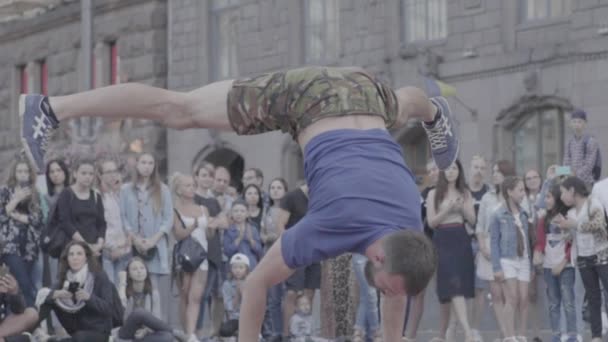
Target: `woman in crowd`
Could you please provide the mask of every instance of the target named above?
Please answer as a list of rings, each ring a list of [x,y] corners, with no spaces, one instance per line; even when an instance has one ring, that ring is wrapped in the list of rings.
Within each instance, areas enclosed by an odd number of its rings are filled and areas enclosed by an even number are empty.
[[[26,305],[31,308],[34,304],[36,293],[35,267],[38,260],[38,243],[42,222],[42,213],[40,207],[40,198],[34,184],[36,177],[35,173],[26,158],[18,158],[9,166],[8,178],[5,186],[0,189],[0,248],[2,259],[16,279],[25,299]]]
[[[73,173],[74,183],[60,194],[56,204],[57,216],[58,220],[57,223],[69,239],[82,242],[87,243],[96,257],[100,256],[104,245],[106,228],[103,203],[101,197],[93,188],[95,176],[95,161],[87,159],[79,159],[73,163]]]
[[[248,207],[249,221],[255,224],[259,234],[261,230],[261,224],[264,212],[263,203],[263,199],[261,195],[261,190],[256,184],[250,184],[244,188],[243,192],[244,198],[246,202]]]
[[[566,217],[557,214],[553,222],[562,229],[568,229],[572,231],[574,236],[573,249],[573,254],[576,258],[576,264],[583,282],[588,302],[592,338],[592,342],[602,342],[602,323],[601,310],[602,296],[600,282],[604,288],[608,288],[608,234],[606,230],[605,211],[599,200],[589,197],[588,188],[582,180],[576,177],[568,177],[560,185],[561,199],[565,205],[571,207]]]
[[[565,314],[567,332],[567,342],[577,342],[577,334],[574,286],[575,282],[575,270],[571,261],[572,236],[568,229],[562,229],[555,224],[555,217],[567,215],[569,209],[560,199],[561,193],[559,185],[554,185],[545,197],[547,213],[545,217],[539,219],[536,236],[537,240],[533,259],[535,265],[542,265],[549,303],[549,314],[551,327],[553,334],[551,342],[561,342],[561,311],[562,306]]]
[[[118,284],[118,273],[124,270],[131,257],[131,243],[130,238],[122,222],[122,217],[120,209],[120,190],[122,183],[120,171],[117,162],[111,159],[101,159],[98,163],[99,189],[102,195],[102,200],[104,208],[104,218],[107,226],[103,251],[103,267],[105,271],[112,283]]]
[[[225,255],[230,258],[237,253],[242,253],[248,257],[251,271],[253,270],[261,258],[263,254],[262,246],[260,236],[258,230],[248,219],[248,206],[246,202],[242,200],[237,200],[232,204],[231,213],[232,223],[226,232],[225,230],[223,243]]]
[[[287,182],[282,178],[275,178],[270,182],[269,187],[270,205],[265,210],[262,221],[261,230],[261,240],[266,252],[279,237],[279,233],[277,225],[277,219],[280,208],[280,201],[288,190]],[[282,283],[274,286],[270,289],[268,297],[267,318],[270,324],[266,324],[272,336],[276,338],[280,337],[283,331],[282,320],[282,310],[281,306],[284,293],[284,285]]]
[[[207,236],[208,210],[203,206],[197,205],[194,200],[195,192],[195,187],[193,177],[184,175],[178,173],[172,177],[171,186],[174,201],[175,211],[173,230],[174,236],[178,242],[190,236],[201,244],[204,249],[208,250]],[[201,300],[207,279],[208,261],[204,260],[198,268],[194,272],[190,273],[181,270],[178,275],[181,284],[180,295],[180,309],[181,319],[186,333],[192,341],[196,341],[195,331],[200,309]]]
[[[535,246],[537,240],[535,227],[537,227],[540,214],[542,214],[537,206],[538,198],[540,194],[542,182],[542,178],[539,172],[534,169],[530,169],[525,173],[524,180],[524,186],[526,195],[522,203],[522,207],[528,214],[529,227],[528,238],[530,246]],[[544,311],[542,308],[544,303],[540,302],[543,296],[538,296],[542,283],[543,278],[540,268],[534,267],[531,270],[531,276],[528,295],[529,299],[529,325],[535,336],[539,337]]]
[[[60,257],[59,264],[58,281],[52,290],[45,288],[39,292],[38,297],[42,302],[40,317],[46,318],[51,310],[56,314],[61,324],[65,329],[70,337],[60,341],[91,342],[107,342],[113,326],[112,315],[114,310],[113,305],[120,304],[113,302],[113,285],[101,268],[89,245],[83,241],[73,240],[66,246]]]
[[[515,176],[515,172],[511,163],[505,160],[501,160],[496,163],[493,168],[492,180],[493,186],[488,193],[484,195],[481,201],[476,228],[476,233],[479,244],[479,252],[476,258],[476,275],[482,280],[490,282],[490,291],[497,324],[503,335],[505,334],[502,317],[504,306],[504,296],[501,283],[494,280],[494,273],[492,268],[490,248],[490,223],[495,211],[503,204],[503,197],[501,193],[501,187],[505,177]]]
[[[173,206],[169,189],[166,185],[161,182],[157,164],[154,156],[150,153],[145,152],[138,155],[133,176],[133,181],[124,185],[121,190],[120,197],[120,208],[124,224],[131,237],[132,247],[131,251],[134,256],[140,256],[146,263],[153,285],[162,292],[169,292],[169,262],[168,235],[171,231],[173,224]],[[161,296],[162,306],[169,307],[168,296]],[[163,311],[163,320],[168,321],[169,317],[168,311]]]
[[[41,206],[44,224],[48,223],[49,214],[50,210],[54,207],[59,197],[59,195],[65,188],[69,187],[70,176],[68,167],[62,159],[55,159],[48,162],[45,173],[46,191],[41,191]],[[52,279],[56,279],[57,267],[57,259],[49,257],[48,255],[44,253],[43,258],[43,274],[45,274],[43,281],[43,286],[51,286]]]
[[[208,303],[211,303],[212,321],[211,336],[217,336],[223,319],[223,301],[220,295],[223,278],[223,257],[221,237],[223,230],[228,227],[228,221],[226,216],[222,211],[219,201],[216,199],[212,189],[214,182],[214,165],[208,162],[202,162],[195,171],[195,179],[197,187],[194,200],[198,204],[207,208],[209,215],[209,221],[207,226],[208,244],[208,257],[209,269],[207,273],[207,282],[203,293],[197,325],[197,336],[202,336],[205,310]]]
[[[457,161],[444,171],[440,171],[437,187],[429,192],[427,200],[427,216],[429,226],[434,229],[433,240],[438,251],[437,290],[441,308],[440,337],[434,341],[445,341],[450,318],[451,309],[455,312],[458,319],[463,328],[466,341],[473,341],[472,333],[467,316],[465,298],[474,298],[474,263],[471,239],[465,227],[465,223],[475,224],[475,213],[472,196],[467,188],[461,162]]]
[[[505,294],[505,305],[502,318],[505,332],[505,341],[526,341],[528,310],[528,288],[530,280],[531,260],[531,251],[528,239],[528,216],[521,206],[525,193],[523,181],[517,177],[508,177],[504,180],[501,191],[505,202],[495,211],[490,224],[491,248],[491,257],[495,281],[503,282],[503,290]],[[515,317],[519,317],[518,336],[515,335]]]
[[[123,325],[117,332],[117,337],[121,340],[136,340],[142,342],[173,342],[174,338],[184,342],[188,341],[186,337],[182,332],[172,329],[170,325],[160,319],[161,315],[161,306],[159,293],[157,289],[153,287],[145,262],[140,257],[134,257],[128,263],[125,271],[119,272],[119,279],[118,290],[122,303],[125,308]]]

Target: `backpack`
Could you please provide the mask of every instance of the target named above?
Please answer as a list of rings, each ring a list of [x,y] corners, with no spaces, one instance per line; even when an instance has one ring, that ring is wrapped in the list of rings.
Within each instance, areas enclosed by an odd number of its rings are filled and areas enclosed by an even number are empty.
[[[602,160],[601,153],[599,145],[596,153],[595,160],[592,170],[592,176],[595,181],[599,180],[601,176],[602,166]],[[583,158],[585,159],[587,156],[587,146],[592,137],[588,135],[583,138],[584,139],[583,150]],[[570,160],[572,156],[571,148],[571,144],[572,140],[570,140],[568,144],[568,153]]]

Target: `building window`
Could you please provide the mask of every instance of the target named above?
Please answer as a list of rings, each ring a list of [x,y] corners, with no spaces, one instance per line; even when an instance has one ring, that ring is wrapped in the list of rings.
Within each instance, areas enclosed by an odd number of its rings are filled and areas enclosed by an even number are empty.
[[[550,165],[558,164],[562,161],[564,141],[564,114],[563,110],[556,108],[531,112],[513,129],[514,153],[514,157],[516,169],[518,174],[523,174],[530,169],[537,169],[542,175]]]
[[[110,56],[110,84],[115,84],[119,83],[119,61],[117,43],[114,41],[108,44]]]
[[[340,56],[339,10],[339,0],[304,0],[304,38],[305,64],[324,63],[334,63]]]
[[[212,75],[215,80],[219,80],[231,78],[238,76],[238,56],[237,52],[238,46],[238,25],[239,13],[234,9],[238,9],[239,0],[212,0],[211,5],[212,39],[211,40],[213,54],[212,65]]]
[[[442,39],[447,37],[447,0],[401,0],[402,18],[403,22],[402,26],[403,30],[402,35],[406,42],[424,41]]]
[[[571,12],[571,0],[523,0],[522,10],[523,8],[523,18],[528,21],[540,20],[550,18],[556,18],[568,16]]]
[[[40,76],[40,90],[41,94],[46,95],[48,95],[48,72],[46,60],[42,60],[38,62],[39,66]]]
[[[29,89],[28,84],[28,77],[27,66],[25,65],[20,65],[22,66],[18,66],[19,74],[19,88],[20,94],[27,94]]]

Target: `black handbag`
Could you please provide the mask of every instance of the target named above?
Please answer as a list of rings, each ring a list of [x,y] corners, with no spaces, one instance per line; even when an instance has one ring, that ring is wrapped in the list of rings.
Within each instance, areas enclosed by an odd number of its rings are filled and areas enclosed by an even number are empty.
[[[174,268],[178,271],[182,271],[188,273],[193,273],[207,258],[207,252],[203,246],[196,240],[191,235],[176,243],[173,252],[173,258]],[[174,210],[183,228],[186,229],[186,226],[181,216],[177,210]]]
[[[71,237],[68,237],[64,230],[60,227],[57,209],[57,200],[55,202],[49,211],[48,219],[40,234],[40,249],[45,253],[54,258],[59,258],[66,245],[71,241]],[[69,187],[64,190],[68,192],[69,200],[70,205],[71,205],[73,193]]]

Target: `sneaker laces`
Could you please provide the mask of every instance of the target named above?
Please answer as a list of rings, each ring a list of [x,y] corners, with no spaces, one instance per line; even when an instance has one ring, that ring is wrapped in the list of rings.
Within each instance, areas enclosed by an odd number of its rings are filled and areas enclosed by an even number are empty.
[[[425,127],[429,141],[431,146],[431,150],[436,150],[444,148],[447,148],[448,144],[447,142],[444,122],[445,118],[441,117],[435,124],[433,127],[429,128]]]

